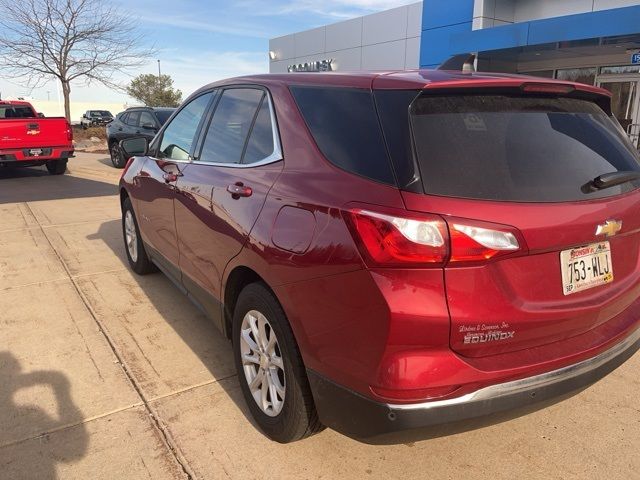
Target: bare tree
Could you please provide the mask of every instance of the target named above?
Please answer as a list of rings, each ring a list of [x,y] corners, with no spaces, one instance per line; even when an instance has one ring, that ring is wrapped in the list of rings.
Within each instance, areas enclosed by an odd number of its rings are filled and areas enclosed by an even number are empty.
[[[141,35],[136,32],[135,20],[126,17],[115,8],[103,0],[0,0],[0,67],[3,75],[15,78],[29,88],[35,88],[55,77],[61,84],[64,99],[66,119],[70,120],[70,103],[71,82],[78,81],[89,83],[95,81],[113,88],[120,88],[114,78],[118,73],[143,65],[154,51],[144,48]]]

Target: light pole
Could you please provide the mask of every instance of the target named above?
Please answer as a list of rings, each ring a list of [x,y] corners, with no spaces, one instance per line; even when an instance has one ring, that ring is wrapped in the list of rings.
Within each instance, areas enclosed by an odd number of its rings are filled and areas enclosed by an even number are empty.
[[[158,66],[158,77],[162,76],[161,75],[161,63],[160,59],[157,60]]]

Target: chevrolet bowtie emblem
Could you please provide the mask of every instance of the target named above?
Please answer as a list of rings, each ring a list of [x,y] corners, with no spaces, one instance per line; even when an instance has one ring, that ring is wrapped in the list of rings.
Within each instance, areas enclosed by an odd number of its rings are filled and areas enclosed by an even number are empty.
[[[607,220],[604,224],[598,225],[596,231],[596,236],[603,235],[610,237],[615,235],[622,230],[622,221],[612,220]]]

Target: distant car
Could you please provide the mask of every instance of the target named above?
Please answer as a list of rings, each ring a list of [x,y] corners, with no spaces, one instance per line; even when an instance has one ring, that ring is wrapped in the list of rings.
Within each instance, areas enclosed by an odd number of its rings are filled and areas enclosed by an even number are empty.
[[[591,86],[529,77],[420,70],[391,73],[261,75],[217,82],[194,92],[149,144],[145,137],[125,139],[120,147],[133,157],[119,181],[125,249],[131,269],[142,275],[160,269],[231,338],[240,387],[255,422],[270,438],[284,443],[299,439],[327,426],[360,440],[383,443],[406,430],[436,428],[424,435],[445,433],[442,424],[469,421],[449,429],[469,428],[541,407],[580,391],[617,368],[640,348],[640,158],[612,114],[610,92]],[[631,392],[633,379],[619,379],[609,385]],[[616,408],[601,397],[603,410]]]
[[[25,167],[45,165],[51,175],[61,175],[65,173],[68,159],[74,156],[73,134],[71,126],[65,117],[55,117],[45,118],[40,114],[36,112],[30,103],[22,101],[0,101],[0,167]]]
[[[171,116],[176,109],[165,107],[133,107],[123,112],[119,113],[113,121],[107,124],[106,129],[107,138],[112,164],[117,168],[123,168],[127,160],[119,148],[119,142],[126,138],[142,136],[148,138],[150,142],[159,130]]]
[[[86,129],[92,127],[105,125],[113,120],[114,118],[110,111],[103,110],[88,110],[82,117],[80,122],[81,128]]]

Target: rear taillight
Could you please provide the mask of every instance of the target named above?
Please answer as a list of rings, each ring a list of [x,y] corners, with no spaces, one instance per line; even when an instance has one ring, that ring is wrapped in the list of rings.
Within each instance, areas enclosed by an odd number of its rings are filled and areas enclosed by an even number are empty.
[[[473,263],[483,263],[500,257],[518,255],[526,251],[524,240],[519,232],[512,227],[430,214],[410,214],[406,211],[401,214],[382,213],[364,209],[353,209],[345,212],[345,219],[367,264],[371,266],[384,267],[422,267],[461,266]]]
[[[345,212],[345,217],[360,248],[361,253],[366,257],[367,263],[378,266],[432,266],[444,264],[448,256],[448,236],[446,224],[442,218],[436,215],[423,215],[419,217],[390,215],[361,209],[356,209]]]
[[[459,223],[454,220],[449,223],[450,231],[451,250],[450,263],[465,262],[474,262],[488,260],[506,254],[511,254],[520,250],[520,244],[514,233],[504,230],[489,228],[485,228]]]
[[[66,130],[67,140],[71,142],[72,140],[73,142],[73,130],[71,125],[67,120],[66,126]]]

